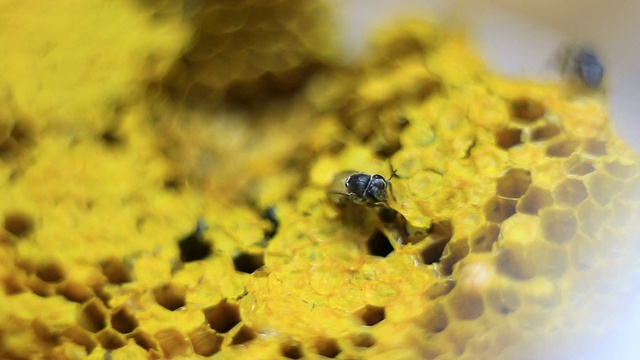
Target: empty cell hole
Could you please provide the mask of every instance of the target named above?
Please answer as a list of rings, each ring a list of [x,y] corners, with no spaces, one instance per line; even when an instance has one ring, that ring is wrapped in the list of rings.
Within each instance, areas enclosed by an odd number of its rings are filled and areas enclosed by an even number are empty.
[[[531,141],[543,141],[554,137],[561,133],[561,128],[554,124],[547,124],[547,125],[534,129],[531,134]]]
[[[567,174],[572,175],[579,176],[583,176],[591,173],[595,171],[593,164],[588,160],[577,154],[573,154],[564,164],[564,169]]]
[[[234,267],[236,271],[251,274],[264,266],[264,254],[255,254],[243,253],[233,259]]]
[[[385,308],[368,304],[356,312],[356,314],[366,326],[373,326],[379,323],[385,319]]]
[[[608,142],[594,139],[589,139],[582,144],[582,149],[586,154],[597,157],[607,155],[607,151],[606,146]]]
[[[448,220],[443,220],[433,224],[431,231],[424,249],[420,253],[423,263],[429,265],[439,262],[442,258],[445,248],[451,239],[453,232],[452,223]]]
[[[522,122],[530,123],[542,117],[545,113],[545,108],[543,104],[537,101],[531,99],[525,98],[521,98],[511,101],[511,115]]]
[[[36,270],[36,276],[43,281],[50,283],[57,283],[62,281],[65,277],[64,269],[58,263],[50,262],[52,263],[47,263],[39,265]]]
[[[522,130],[514,128],[506,128],[499,131],[496,135],[496,141],[497,145],[503,149],[508,149],[518,145],[522,143],[521,139],[522,135]]]
[[[27,236],[33,231],[34,227],[34,222],[32,218],[25,213],[19,212],[15,212],[13,213],[9,213],[5,215],[4,224],[4,229],[8,232],[19,238],[22,238]]]
[[[549,241],[557,243],[565,243],[570,241],[574,236],[577,230],[577,221],[572,211],[568,209],[547,208],[540,212],[540,222],[543,235]]]
[[[338,343],[335,339],[327,338],[321,338],[316,341],[315,347],[317,354],[324,357],[329,358],[336,358],[342,351]]]
[[[106,328],[99,332],[96,337],[104,349],[117,349],[122,347],[126,345],[126,341],[124,337],[119,333],[110,328]]]
[[[178,244],[180,252],[180,260],[183,262],[189,262],[201,260],[206,258],[212,253],[212,244],[204,238],[204,232],[206,229],[206,225],[203,221],[199,221],[194,231],[189,234],[180,240],[179,240]]]
[[[173,311],[185,306],[186,291],[185,287],[172,284],[168,284],[154,289],[153,294],[158,304],[171,311]]]
[[[473,320],[479,318],[483,314],[484,310],[484,304],[482,299],[479,295],[463,294],[458,294],[452,298],[449,303],[456,317],[461,320]]]
[[[59,286],[57,290],[57,293],[63,296],[67,299],[71,301],[81,303],[86,301],[92,298],[94,294],[90,287],[71,281],[67,281]]]
[[[82,310],[79,317],[78,324],[84,328],[92,332],[98,332],[106,327],[106,320],[107,312],[103,304],[99,300],[95,299],[85,304]]]
[[[107,130],[106,130],[100,135],[100,139],[104,144],[108,146],[113,147],[119,146],[124,144],[124,140],[123,135],[119,133],[117,129],[109,129]]]
[[[228,303],[226,301],[222,301],[213,307],[208,309],[204,310],[205,317],[211,328],[219,333],[226,333],[229,331],[241,322],[241,318],[239,308],[237,305]]]
[[[126,283],[131,281],[130,271],[129,270],[122,261],[116,258],[111,258],[101,263],[102,271],[103,275],[108,279],[110,283],[115,284],[119,284]]]
[[[66,338],[70,340],[74,343],[85,347],[88,353],[89,353],[99,345],[93,334],[82,328],[76,325],[74,325],[61,331],[61,337]]]
[[[546,189],[541,188],[534,185],[529,188],[525,193],[518,201],[515,208],[516,212],[524,214],[534,215],[538,214],[540,210],[550,206],[553,204],[553,198],[550,191]]]
[[[518,200],[514,199],[510,199],[502,198],[496,196],[487,202],[484,207],[485,218],[487,221],[499,224],[516,213],[516,206]]]
[[[169,328],[157,332],[154,336],[163,352],[165,358],[170,358],[186,354],[189,348],[189,345],[185,338],[178,330],[173,328]]]
[[[637,174],[638,170],[636,163],[625,164],[615,161],[609,162],[604,163],[604,167],[605,171],[614,177],[621,179],[628,179],[633,177]]]
[[[130,333],[136,329],[138,325],[137,321],[133,315],[125,308],[120,308],[113,313],[111,317],[111,325],[113,328],[121,333],[126,334]]]
[[[281,348],[281,353],[285,358],[292,359],[299,359],[303,357],[304,355],[300,343],[296,341],[291,341],[293,342],[288,342],[282,345]]]
[[[552,194],[558,204],[564,206],[570,207],[574,207],[578,205],[584,201],[588,196],[587,190],[585,185],[581,181],[574,179],[566,179],[561,183],[554,188]]]
[[[443,307],[439,304],[433,304],[427,306],[422,314],[418,317],[417,321],[419,325],[425,332],[430,333],[438,333],[444,331],[448,325],[449,321],[446,313]]]
[[[189,337],[195,353],[199,355],[206,356],[211,356],[219,352],[224,338],[211,329],[207,327],[208,328],[199,328],[190,333]]]
[[[496,224],[487,224],[472,235],[470,244],[473,252],[491,252],[493,245],[497,240],[500,232],[500,226]]]
[[[487,298],[487,302],[490,308],[496,312],[501,314],[506,315],[515,311],[520,308],[521,304],[517,292],[503,288],[497,288],[489,291]]]
[[[256,338],[256,334],[254,330],[249,327],[245,325],[243,325],[233,337],[230,345],[240,345],[250,341]]]
[[[497,195],[504,198],[516,199],[525,194],[532,182],[530,172],[526,170],[513,168],[515,169],[510,169],[497,180]]]
[[[536,275],[536,265],[531,258],[527,256],[528,254],[527,250],[520,246],[513,249],[500,249],[496,257],[496,267],[501,273],[506,275],[513,279],[524,280],[530,279]]]
[[[366,243],[367,251],[369,255],[381,257],[385,257],[395,250],[385,235],[380,231],[376,230],[369,238]]]
[[[158,350],[158,345],[155,339],[150,335],[141,331],[137,331],[127,337],[133,338],[136,344],[147,351]]]
[[[376,342],[374,338],[371,334],[367,333],[359,333],[351,336],[351,342],[352,342],[354,346],[361,348],[369,348],[375,345]]]
[[[440,272],[444,275],[452,275],[454,265],[468,255],[469,251],[469,244],[467,239],[458,239],[455,241],[449,241],[443,252],[440,262]]]
[[[568,157],[574,153],[580,142],[573,140],[562,140],[553,143],[548,146],[546,150],[546,154],[551,157],[559,158],[563,158]]]

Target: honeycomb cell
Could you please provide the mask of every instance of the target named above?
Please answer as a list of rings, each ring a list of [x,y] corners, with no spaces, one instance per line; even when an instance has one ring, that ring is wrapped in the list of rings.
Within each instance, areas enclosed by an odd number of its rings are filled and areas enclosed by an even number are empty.
[[[587,159],[578,154],[574,154],[565,161],[564,166],[565,171],[568,175],[583,176],[591,173],[595,171],[595,168],[591,162]]]
[[[526,98],[520,98],[512,101],[511,104],[511,113],[513,117],[517,120],[524,123],[531,123],[544,116],[546,111],[545,106],[541,103],[535,100]]]
[[[292,359],[299,359],[305,356],[301,346],[300,342],[296,341],[290,341],[281,345],[281,353],[285,358]]]
[[[424,311],[417,317],[416,322],[426,333],[431,334],[439,333],[445,330],[449,324],[449,320],[446,312],[443,306],[439,303],[431,303],[425,307]]]
[[[221,350],[221,346],[224,338],[208,327],[198,328],[191,332],[189,336],[194,352],[199,355],[204,356],[211,356],[217,353]]]
[[[558,126],[554,124],[547,124],[543,126],[533,129],[530,136],[530,141],[544,141],[552,138],[558,135],[562,132],[562,129]]]
[[[366,326],[373,326],[379,323],[385,319],[385,308],[377,306],[370,305],[368,304],[356,312],[356,314]]]
[[[110,258],[101,264],[102,266],[102,272],[104,276],[108,279],[110,283],[115,284],[121,284],[126,283],[131,281],[130,271],[122,261],[116,258]]]
[[[32,218],[28,214],[21,212],[13,212],[5,214],[4,223],[4,229],[8,232],[19,238],[23,238],[26,237],[33,232],[34,228],[34,222]]]
[[[488,252],[492,250],[493,244],[497,241],[500,231],[500,226],[496,224],[487,224],[472,234],[470,241],[471,249],[472,252]]]
[[[187,289],[183,286],[176,285],[171,283],[166,285],[159,287],[153,290],[153,294],[155,299],[158,304],[171,311],[173,311],[185,306],[186,290]]]
[[[171,358],[183,355],[185,355],[189,349],[189,343],[181,333],[177,330],[173,328],[168,328],[156,332],[154,336],[158,343],[163,353],[165,358]]]
[[[505,150],[516,146],[522,143],[521,139],[522,137],[522,130],[515,128],[506,128],[501,130],[496,133],[496,142],[499,147]]]
[[[105,328],[96,334],[96,337],[100,343],[103,348],[108,349],[117,349],[122,347],[126,345],[126,341],[123,335],[114,330],[110,328]]]
[[[596,236],[604,223],[608,221],[611,215],[610,210],[607,209],[601,206],[597,203],[591,200],[589,200],[579,206],[576,213],[577,215],[580,230],[585,234],[592,236]]]
[[[207,258],[212,253],[212,244],[204,238],[204,232],[206,229],[206,224],[200,220],[197,225],[195,230],[177,242],[180,252],[180,260],[183,262],[189,262],[201,260]]]
[[[84,305],[82,309],[78,320],[78,324],[84,328],[94,333],[100,331],[106,327],[106,323],[107,311],[103,304],[97,299],[93,299]]]
[[[504,198],[513,199],[517,199],[524,195],[532,182],[530,172],[523,169],[511,168],[497,180],[497,195]]]
[[[565,243],[571,241],[577,230],[577,221],[572,210],[568,209],[551,208],[542,209],[539,214],[542,233],[546,240],[557,243]]]
[[[613,198],[625,188],[623,183],[619,180],[611,177],[603,173],[599,172],[590,175],[585,181],[590,197],[602,206],[606,206]]]
[[[469,244],[467,239],[457,239],[454,241],[449,241],[443,252],[440,262],[440,267],[439,265],[440,272],[444,275],[450,275],[453,271],[453,266],[469,254]]]
[[[244,344],[256,338],[257,335],[255,331],[249,327],[245,325],[243,325],[233,336],[230,344],[231,346]]]
[[[234,267],[236,271],[251,274],[264,266],[264,254],[260,253],[256,254],[246,253],[242,253],[233,259]]]
[[[424,248],[419,252],[424,264],[430,265],[439,262],[442,258],[444,251],[452,236],[453,232],[453,228],[451,222],[448,220],[442,220],[433,223],[432,229],[427,241],[425,243]]]
[[[624,164],[618,161],[612,161],[606,162],[603,165],[604,170],[609,174],[614,177],[620,179],[628,179],[632,178],[637,175],[638,171],[638,167],[635,162],[627,164]]]
[[[375,230],[373,234],[369,238],[366,243],[367,251],[369,255],[380,257],[385,257],[395,250],[385,235],[379,230]]]
[[[501,284],[497,284],[490,288],[487,294],[486,299],[488,307],[497,313],[505,315],[509,314],[519,309],[521,305],[520,297],[516,289]]]
[[[33,275],[32,275],[27,278],[25,285],[35,294],[42,297],[49,297],[55,295],[55,285],[45,282],[39,278]]]
[[[553,189],[552,194],[557,204],[562,206],[569,207],[573,207],[577,206],[585,200],[588,196],[587,190],[585,185],[581,181],[576,179],[568,178],[558,185]]]
[[[497,196],[487,201],[487,202],[484,206],[485,219],[490,222],[494,223],[499,224],[510,217],[516,213],[516,206],[518,201],[515,199],[509,199],[498,197]]]
[[[518,201],[515,208],[516,212],[524,214],[537,215],[541,209],[543,209],[553,204],[553,198],[550,191],[547,190],[534,185],[528,189],[525,193]]]
[[[241,318],[239,308],[236,304],[231,304],[224,300],[212,307],[204,310],[205,317],[210,327],[219,333],[223,334],[228,332],[241,322]]]
[[[315,352],[319,355],[328,358],[336,358],[342,351],[336,339],[328,338],[319,338],[315,343]]]
[[[599,157],[607,155],[607,140],[589,139],[584,142],[582,146],[582,150],[584,153],[593,157]]]
[[[479,295],[464,293],[451,293],[449,301],[449,306],[453,314],[457,319],[464,320],[473,320],[478,318],[484,313],[484,303],[482,297]]]
[[[99,344],[98,341],[92,333],[79,326],[75,325],[65,329],[61,331],[60,336],[68,339],[74,343],[85,347],[88,353],[92,352]]]
[[[576,150],[579,144],[579,141],[573,140],[559,140],[549,145],[546,150],[546,154],[550,157],[557,158],[565,158],[571,156]]]
[[[127,308],[123,307],[115,310],[111,316],[111,324],[112,328],[123,334],[127,334],[132,332],[138,327],[138,323],[134,316],[130,312]]]
[[[43,263],[38,266],[36,270],[36,276],[45,282],[52,283],[58,283],[64,280],[65,274],[63,267],[59,264],[55,262],[49,262],[47,263]]]
[[[363,333],[356,333],[351,335],[350,339],[354,346],[361,348],[369,348],[375,345],[376,341],[374,337],[369,333]]]
[[[522,246],[513,246],[512,248],[500,249],[496,257],[496,268],[502,273],[512,278],[519,280],[525,280],[530,279],[536,275],[537,271],[536,266],[533,259],[527,256],[527,250],[522,248]]]
[[[87,301],[94,296],[93,291],[88,287],[82,284],[72,281],[66,281],[57,288],[56,292],[71,301],[81,303]]]
[[[149,334],[138,329],[127,337],[134,339],[135,343],[144,349],[150,352],[156,350],[160,350],[156,340]]]

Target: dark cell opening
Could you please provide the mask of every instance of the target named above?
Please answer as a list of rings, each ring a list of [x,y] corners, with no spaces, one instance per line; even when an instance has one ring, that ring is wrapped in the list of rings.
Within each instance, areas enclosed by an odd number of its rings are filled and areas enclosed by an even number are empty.
[[[256,254],[242,253],[233,259],[234,267],[236,271],[251,274],[264,266],[264,254]]]
[[[106,319],[105,321],[107,315],[106,310],[102,304],[99,301],[95,300],[86,304],[83,309],[78,320],[78,324],[84,328],[92,332],[98,332],[106,327]]]
[[[116,258],[110,258],[110,259],[102,263],[102,272],[105,277],[107,277],[108,281],[113,284],[120,284],[130,282],[131,278],[129,270],[122,261]]]
[[[356,314],[362,321],[365,325],[369,326],[373,326],[379,323],[385,319],[385,308],[377,306],[370,305],[368,304],[357,312]]]
[[[34,223],[32,219],[29,215],[22,213],[9,213],[5,215],[4,224],[4,229],[8,232],[19,238],[22,238],[27,236],[33,231],[34,227]]]
[[[239,309],[237,305],[228,303],[223,301],[213,307],[205,310],[204,313],[206,319],[212,329],[219,333],[226,333],[240,323],[241,318]]]
[[[485,216],[486,220],[493,223],[499,224],[516,213],[517,200],[513,199],[509,199],[501,198],[496,196],[491,199],[486,203],[484,208]]]
[[[88,287],[84,285],[77,283],[69,281],[60,286],[57,290],[57,293],[63,296],[70,301],[75,302],[81,303],[86,301],[90,299],[93,295],[93,291]]]
[[[64,269],[59,264],[51,262],[51,263],[42,264],[37,268],[36,272],[36,276],[43,281],[50,283],[57,283],[64,280],[65,276]]]
[[[290,359],[298,359],[303,358],[304,354],[302,350],[301,345],[299,342],[290,342],[283,344],[281,347],[281,352],[284,357]]]
[[[539,212],[541,210],[552,205],[553,201],[551,194],[548,190],[535,186],[531,186],[527,191],[522,198],[519,199],[516,205],[516,211],[520,213],[533,215],[537,215]]]
[[[138,325],[137,321],[131,313],[125,308],[120,308],[113,313],[111,317],[111,324],[113,328],[123,334],[127,334],[133,331]]]
[[[430,235],[427,239],[428,243],[420,253],[423,263],[429,265],[439,262],[442,258],[446,246],[449,242],[453,234],[453,230],[451,222],[447,220],[441,221],[433,224]]]
[[[530,172],[526,170],[513,168],[509,170],[497,180],[497,195],[504,198],[517,199],[524,195],[531,184],[532,181]]]
[[[106,145],[111,147],[115,147],[120,146],[124,144],[124,139],[120,133],[115,129],[109,129],[105,131],[100,135],[100,140]]]
[[[211,255],[212,251],[212,244],[204,239],[204,232],[206,229],[206,225],[203,221],[199,221],[194,231],[179,241],[178,243],[180,251],[180,258],[182,262],[188,262],[201,260]]]
[[[373,346],[376,342],[372,335],[368,333],[360,333],[358,334],[354,334],[351,338],[352,343],[357,347],[364,348],[369,348]]]
[[[531,141],[543,141],[551,138],[561,133],[562,129],[556,125],[552,124],[548,124],[544,126],[533,130],[531,136]]]
[[[144,332],[135,332],[135,333],[131,335],[131,336],[138,345],[147,351],[156,350],[158,349],[158,346],[156,342],[151,335],[148,334]]]
[[[401,145],[399,141],[395,140],[397,141],[393,141],[387,142],[376,150],[376,154],[381,157],[384,158],[388,158],[394,155],[397,151],[401,149]]]
[[[173,177],[166,179],[163,184],[163,186],[166,190],[173,191],[177,191],[181,190],[184,186],[185,184],[185,180],[181,178],[177,177]]]
[[[232,340],[230,345],[238,345],[243,344],[252,340],[256,338],[256,333],[252,329],[245,325],[243,325],[235,335]]]
[[[94,348],[98,345],[95,339],[90,332],[78,326],[75,325],[62,330],[60,334],[61,336],[70,340],[74,343],[85,347],[88,353],[91,353]]]
[[[522,131],[520,129],[512,128],[506,128],[499,131],[496,135],[496,142],[498,146],[505,150],[513,147],[518,145],[522,143],[521,139],[521,135]]]
[[[153,294],[158,304],[171,311],[173,311],[185,306],[186,288],[172,284],[169,284],[164,286],[154,289]]]
[[[384,257],[388,256],[394,249],[393,247],[385,235],[380,231],[376,230],[367,241],[366,245],[368,253],[373,256]]]
[[[548,146],[546,153],[549,157],[562,158],[569,157],[575,151],[579,144],[579,141],[569,140],[561,140],[563,141],[558,141]]]
[[[337,341],[334,339],[320,338],[316,343],[317,354],[329,358],[334,358],[338,356],[342,351]]]
[[[545,114],[545,108],[543,104],[537,101],[530,99],[525,98],[521,98],[512,101],[511,106],[511,111],[512,115],[518,120],[525,123],[529,123],[533,122],[541,117]]]
[[[96,337],[102,346],[103,348],[111,350],[120,348],[126,345],[126,342],[122,335],[112,329],[107,328],[102,331],[96,335]]]

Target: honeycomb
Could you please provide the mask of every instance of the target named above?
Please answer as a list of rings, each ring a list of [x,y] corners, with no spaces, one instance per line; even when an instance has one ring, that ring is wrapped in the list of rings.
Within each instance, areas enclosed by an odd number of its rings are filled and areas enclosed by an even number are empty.
[[[9,0],[1,2],[2,47],[14,50],[2,56],[0,128],[0,174],[2,227],[0,231],[0,359],[53,358],[167,359],[194,358],[484,359],[559,358],[571,352],[572,338],[597,335],[615,321],[608,310],[617,306],[637,275],[635,225],[640,209],[640,178],[637,155],[613,133],[603,98],[589,89],[568,92],[563,84],[503,78],[486,67],[463,34],[423,21],[401,21],[372,38],[369,52],[359,63],[348,66],[333,63],[328,9],[323,2],[264,1],[133,1],[76,0],[54,3]],[[351,169],[385,176],[390,182],[388,205],[373,207],[348,203],[340,207],[328,201],[326,190],[338,173]],[[275,84],[281,81],[292,86],[282,93]],[[25,63],[38,71],[23,71]]]

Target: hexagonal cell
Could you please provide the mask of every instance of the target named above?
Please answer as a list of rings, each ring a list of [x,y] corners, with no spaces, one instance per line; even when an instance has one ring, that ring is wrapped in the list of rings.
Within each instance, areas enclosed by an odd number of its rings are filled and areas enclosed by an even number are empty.
[[[203,221],[199,221],[194,231],[178,241],[178,244],[180,252],[180,260],[183,262],[190,262],[204,259],[210,255],[212,251],[212,244],[204,239],[204,233],[206,229],[206,225]]]
[[[250,341],[256,338],[257,335],[255,331],[249,327],[245,325],[243,325],[234,335],[230,344],[231,346],[236,345],[240,345]]]
[[[166,285],[159,287],[153,290],[154,297],[158,304],[171,311],[173,311],[185,306],[186,290],[187,289],[183,286],[176,285],[171,283]]]
[[[553,204],[553,199],[551,195],[551,192],[547,190],[534,185],[528,189],[525,193],[518,201],[515,208],[516,212],[524,214],[537,215],[541,209],[545,208]]]
[[[565,243],[570,241],[576,233],[577,227],[577,221],[571,209],[547,208],[540,211],[540,223],[542,232],[546,240],[557,243]]]
[[[242,253],[233,259],[234,266],[236,271],[251,274],[264,266],[264,254],[260,253],[258,254]]]
[[[92,332],[97,332],[105,328],[106,326],[107,309],[104,306],[98,299],[93,299],[84,305],[79,316],[78,324],[84,328]]]
[[[163,352],[165,358],[170,358],[178,356],[185,355],[189,349],[189,344],[186,340],[184,336],[176,329],[172,328],[168,328],[156,332],[154,336]]]
[[[110,283],[115,284],[120,284],[132,281],[131,280],[130,271],[120,259],[114,258],[110,258],[101,264],[102,270],[103,275],[108,279]]]
[[[222,334],[228,332],[241,322],[241,318],[239,308],[236,304],[230,304],[224,300],[212,307],[204,310],[205,317],[211,328]]]
[[[316,341],[315,346],[315,352],[319,355],[328,358],[336,358],[342,351],[336,339],[328,338],[321,338]]]
[[[487,297],[487,304],[489,308],[496,312],[501,314],[506,315],[515,311],[520,308],[521,304],[519,297],[519,295],[517,291],[508,287],[502,286],[492,287],[488,292]]]
[[[302,346],[300,342],[296,341],[290,341],[281,345],[281,348],[280,348],[282,356],[289,359],[299,359],[305,356],[302,350]]]
[[[554,124],[546,124],[546,125],[533,129],[530,136],[531,141],[544,141],[552,138],[556,136],[562,132],[562,129],[558,126]]]
[[[219,352],[224,338],[208,327],[204,327],[193,330],[189,335],[194,352],[199,355],[206,356],[211,356]]]
[[[638,165],[634,162],[628,164],[624,164],[618,161],[612,161],[610,162],[605,162],[603,166],[606,172],[612,176],[616,178],[623,179],[629,179],[637,175],[638,171]]]
[[[449,305],[455,317],[461,320],[473,320],[478,318],[484,313],[484,303],[481,296],[465,293],[460,293],[450,296]]]
[[[358,333],[356,334],[352,334],[351,338],[350,338],[352,343],[357,347],[362,348],[369,348],[375,345],[376,342],[374,337],[371,334],[367,333]]]
[[[138,323],[134,316],[125,307],[121,307],[113,312],[111,316],[111,325],[113,328],[121,333],[126,334],[133,332],[137,327]]]
[[[536,267],[537,265],[531,257],[527,256],[528,252],[525,245],[519,244],[512,244],[509,248],[500,249],[495,259],[496,261],[496,267],[499,272],[511,278],[519,280],[525,280],[530,279],[535,276],[537,271]]]
[[[476,252],[491,252],[493,245],[497,240],[500,232],[500,226],[496,224],[487,224],[479,229],[471,235],[470,243],[470,247],[471,251]]]
[[[583,143],[582,148],[583,152],[594,157],[598,157],[607,155],[607,151],[606,147],[608,142],[605,140],[589,139]]]
[[[21,212],[13,212],[5,214],[4,223],[4,229],[9,233],[19,238],[23,238],[29,235],[33,231],[34,227],[34,222],[31,216],[25,213]]]
[[[62,338],[66,338],[70,340],[74,343],[85,347],[88,353],[92,352],[99,344],[97,340],[92,333],[80,327],[80,326],[75,325],[65,329],[61,331],[60,335]]]
[[[56,292],[71,301],[80,303],[84,302],[88,300],[94,296],[93,291],[88,287],[82,284],[72,281],[67,281],[59,285]]]
[[[489,222],[499,224],[516,213],[517,199],[507,199],[496,196],[491,199],[486,203],[484,207],[485,219]]]
[[[589,200],[580,205],[577,210],[577,215],[581,231],[590,236],[596,236],[604,223],[610,218],[611,214],[610,210],[601,206],[597,203],[591,200]]]
[[[606,206],[613,198],[625,188],[624,183],[620,180],[614,178],[601,172],[597,172],[587,177],[585,181],[588,191],[592,199],[602,206]]]
[[[361,320],[365,326],[373,326],[379,323],[385,319],[385,308],[368,304],[362,308],[355,313]]]
[[[145,332],[141,331],[138,329],[133,333],[127,336],[128,338],[132,338],[139,346],[148,351],[158,350],[159,347],[155,339],[150,335]]]
[[[496,144],[501,148],[505,150],[516,146],[522,143],[522,130],[515,128],[506,128],[501,130],[496,133]]]
[[[22,273],[15,272],[8,275],[2,280],[2,284],[6,295],[9,295],[21,293],[27,290],[25,283],[24,274]]]
[[[442,259],[445,248],[451,239],[453,232],[452,223],[448,220],[442,220],[434,223],[427,241],[425,241],[424,249],[419,252],[424,264],[430,265],[438,262]]]
[[[126,345],[126,341],[123,335],[114,330],[109,328],[105,328],[96,334],[96,337],[104,349],[117,349],[122,347]]]
[[[531,123],[544,116],[546,110],[543,104],[535,100],[526,98],[521,98],[511,101],[511,115],[521,122],[527,123]]]
[[[532,182],[530,172],[523,169],[511,168],[497,180],[497,195],[503,198],[514,199],[520,198],[528,189]]]
[[[440,264],[439,268],[441,273],[444,275],[452,275],[454,265],[468,255],[469,251],[469,244],[467,239],[457,239],[454,241],[449,241],[445,247],[440,260]]]
[[[366,242],[366,246],[368,254],[374,256],[381,257],[385,257],[395,250],[385,235],[380,231],[376,229]]]
[[[38,265],[36,269],[36,276],[43,281],[50,283],[58,283],[64,280],[65,274],[63,267],[59,264],[55,262],[49,262],[47,263],[43,263]]]
[[[595,169],[591,161],[583,157],[578,154],[574,154],[568,158],[564,164],[564,168],[565,172],[569,175],[582,176],[589,174],[595,171]]]
[[[579,141],[573,140],[559,140],[549,145],[546,150],[546,154],[550,157],[559,158],[563,158],[568,157],[574,153],[579,145]]]
[[[557,204],[568,207],[573,207],[577,206],[585,200],[588,196],[587,190],[585,185],[581,181],[576,179],[568,178],[558,185],[553,189],[552,194],[555,199]]]
[[[445,330],[449,323],[446,311],[441,304],[435,304],[431,303],[425,307],[423,312],[416,318],[417,325],[427,333],[432,334],[441,332]]]

